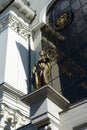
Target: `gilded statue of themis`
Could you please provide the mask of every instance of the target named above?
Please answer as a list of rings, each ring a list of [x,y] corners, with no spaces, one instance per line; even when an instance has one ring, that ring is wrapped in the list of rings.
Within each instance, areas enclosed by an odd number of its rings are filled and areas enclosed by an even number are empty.
[[[43,51],[39,51],[41,52],[39,53],[41,58],[40,58],[36,64],[34,66],[32,72],[32,80],[33,78],[32,82],[35,88],[37,89],[47,84],[49,84],[50,80],[51,70],[50,59],[48,55]]]

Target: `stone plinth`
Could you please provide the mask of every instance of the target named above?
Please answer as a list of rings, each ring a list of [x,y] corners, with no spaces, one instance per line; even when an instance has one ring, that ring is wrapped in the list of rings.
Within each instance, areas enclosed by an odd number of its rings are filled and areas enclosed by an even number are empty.
[[[30,113],[31,117],[31,121],[36,127],[40,129],[44,129],[46,126],[46,130],[49,127],[53,129],[51,130],[58,130],[59,124],[60,122],[59,113],[64,110],[67,109],[69,102],[61,95],[50,86],[48,85],[45,86],[31,93],[30,94],[23,97],[22,100],[23,101],[28,105],[31,107]]]

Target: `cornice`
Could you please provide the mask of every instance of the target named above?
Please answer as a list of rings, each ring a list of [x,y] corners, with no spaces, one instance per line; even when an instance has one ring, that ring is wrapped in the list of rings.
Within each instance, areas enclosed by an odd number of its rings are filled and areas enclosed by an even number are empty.
[[[58,92],[53,88],[49,85],[46,85],[44,86],[39,89],[38,89],[35,91],[22,97],[21,98],[22,101],[28,105],[30,105],[37,102],[37,101],[47,98],[49,99],[57,105],[62,109],[64,110],[68,108],[69,102],[69,101]]]
[[[3,10],[9,8],[10,5],[12,8],[10,8],[11,10],[14,6],[16,9],[17,11],[18,9],[18,13],[19,12],[23,15],[24,15],[26,19],[27,17],[29,21],[29,19],[32,20],[36,14],[35,10],[32,9],[28,4],[29,3],[25,4],[27,3],[21,0],[0,0],[0,13],[3,11],[5,11]]]
[[[1,19],[0,22],[0,32],[1,32],[7,28],[8,27],[9,27],[20,35],[24,38],[27,39],[30,35],[31,34],[28,26],[24,25],[24,23],[23,23],[17,19],[14,15],[10,13],[11,14],[9,14]]]
[[[4,83],[0,84],[0,88],[3,90],[2,91],[6,92],[11,93],[15,96],[20,97],[24,95],[24,93],[16,89],[7,83],[6,82],[2,82]],[[0,90],[0,91],[1,91],[1,90]]]
[[[26,15],[25,16],[25,17],[31,19],[32,21],[33,18],[36,14],[35,15],[36,11],[34,10],[29,6],[27,5],[29,4],[24,4],[26,3],[21,0],[16,0],[13,2],[13,6],[15,6],[19,11],[20,12]]]

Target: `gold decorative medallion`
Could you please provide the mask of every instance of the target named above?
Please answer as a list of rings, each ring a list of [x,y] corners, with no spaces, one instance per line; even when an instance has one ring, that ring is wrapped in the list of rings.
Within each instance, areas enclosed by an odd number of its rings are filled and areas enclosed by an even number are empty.
[[[51,22],[49,22],[52,27],[57,31],[63,31],[67,29],[73,21],[74,19],[74,14],[71,10],[67,10],[62,12],[63,11],[59,12],[57,10],[53,10],[52,15],[51,13],[49,21]]]
[[[60,27],[66,25],[64,24],[68,21],[68,17],[70,15],[66,12],[65,12],[59,16],[56,21],[56,25]]]

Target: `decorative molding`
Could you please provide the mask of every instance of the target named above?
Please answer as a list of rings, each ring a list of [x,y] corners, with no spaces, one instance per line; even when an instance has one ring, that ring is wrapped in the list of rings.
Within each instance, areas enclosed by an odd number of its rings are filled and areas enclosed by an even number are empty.
[[[31,34],[29,30],[29,28],[30,27],[26,26],[13,15],[12,14],[8,14],[8,15],[1,19],[0,22],[0,32],[1,32],[7,28],[8,27],[9,27],[20,35],[24,38],[27,39],[30,35]]]
[[[65,40],[65,36],[64,38],[63,34],[60,33],[55,31],[52,27],[47,24],[42,28],[41,32],[42,30],[42,46],[44,51],[49,55],[51,62],[53,62],[53,63],[57,61],[59,57],[59,54],[58,54],[55,40],[56,38],[56,41],[64,41]],[[53,40],[52,38],[53,36]]]
[[[3,89],[4,93],[5,91],[9,93],[11,93],[17,96],[18,97],[20,97],[24,95],[25,93],[22,92],[16,89],[12,86],[5,82],[4,81],[1,85],[0,83],[0,88],[4,88]],[[1,92],[1,89],[0,90]]]
[[[20,112],[21,111],[11,109],[10,107],[3,103],[1,104],[0,105],[1,106],[0,113],[0,117],[1,121],[0,124],[3,124],[4,122],[4,127],[8,127],[10,125],[11,128],[16,128],[17,130],[17,128],[27,124],[29,123],[29,119]]]
[[[22,0],[24,1],[20,0],[15,0],[13,4],[13,5],[18,11],[22,13],[23,16],[24,14],[24,16],[32,21],[32,20],[35,16],[36,15],[36,11],[31,8],[26,2],[27,1]]]
[[[1,96],[3,97],[0,97],[2,99],[0,103],[0,124],[2,128],[3,126],[3,129],[8,130],[16,129],[25,125],[29,123],[30,122],[29,115],[29,107],[25,104],[22,102],[21,103],[20,97],[24,95],[22,92],[17,90],[8,84],[4,82],[4,84],[3,82],[0,86],[0,90],[3,95]]]
[[[32,9],[29,5],[29,3],[24,0],[3,0],[1,1],[0,2],[0,12],[1,12],[5,9],[10,5],[13,7],[11,8],[14,8],[19,12],[26,18],[27,18],[28,21],[33,19],[34,18],[36,14],[35,10]]]

